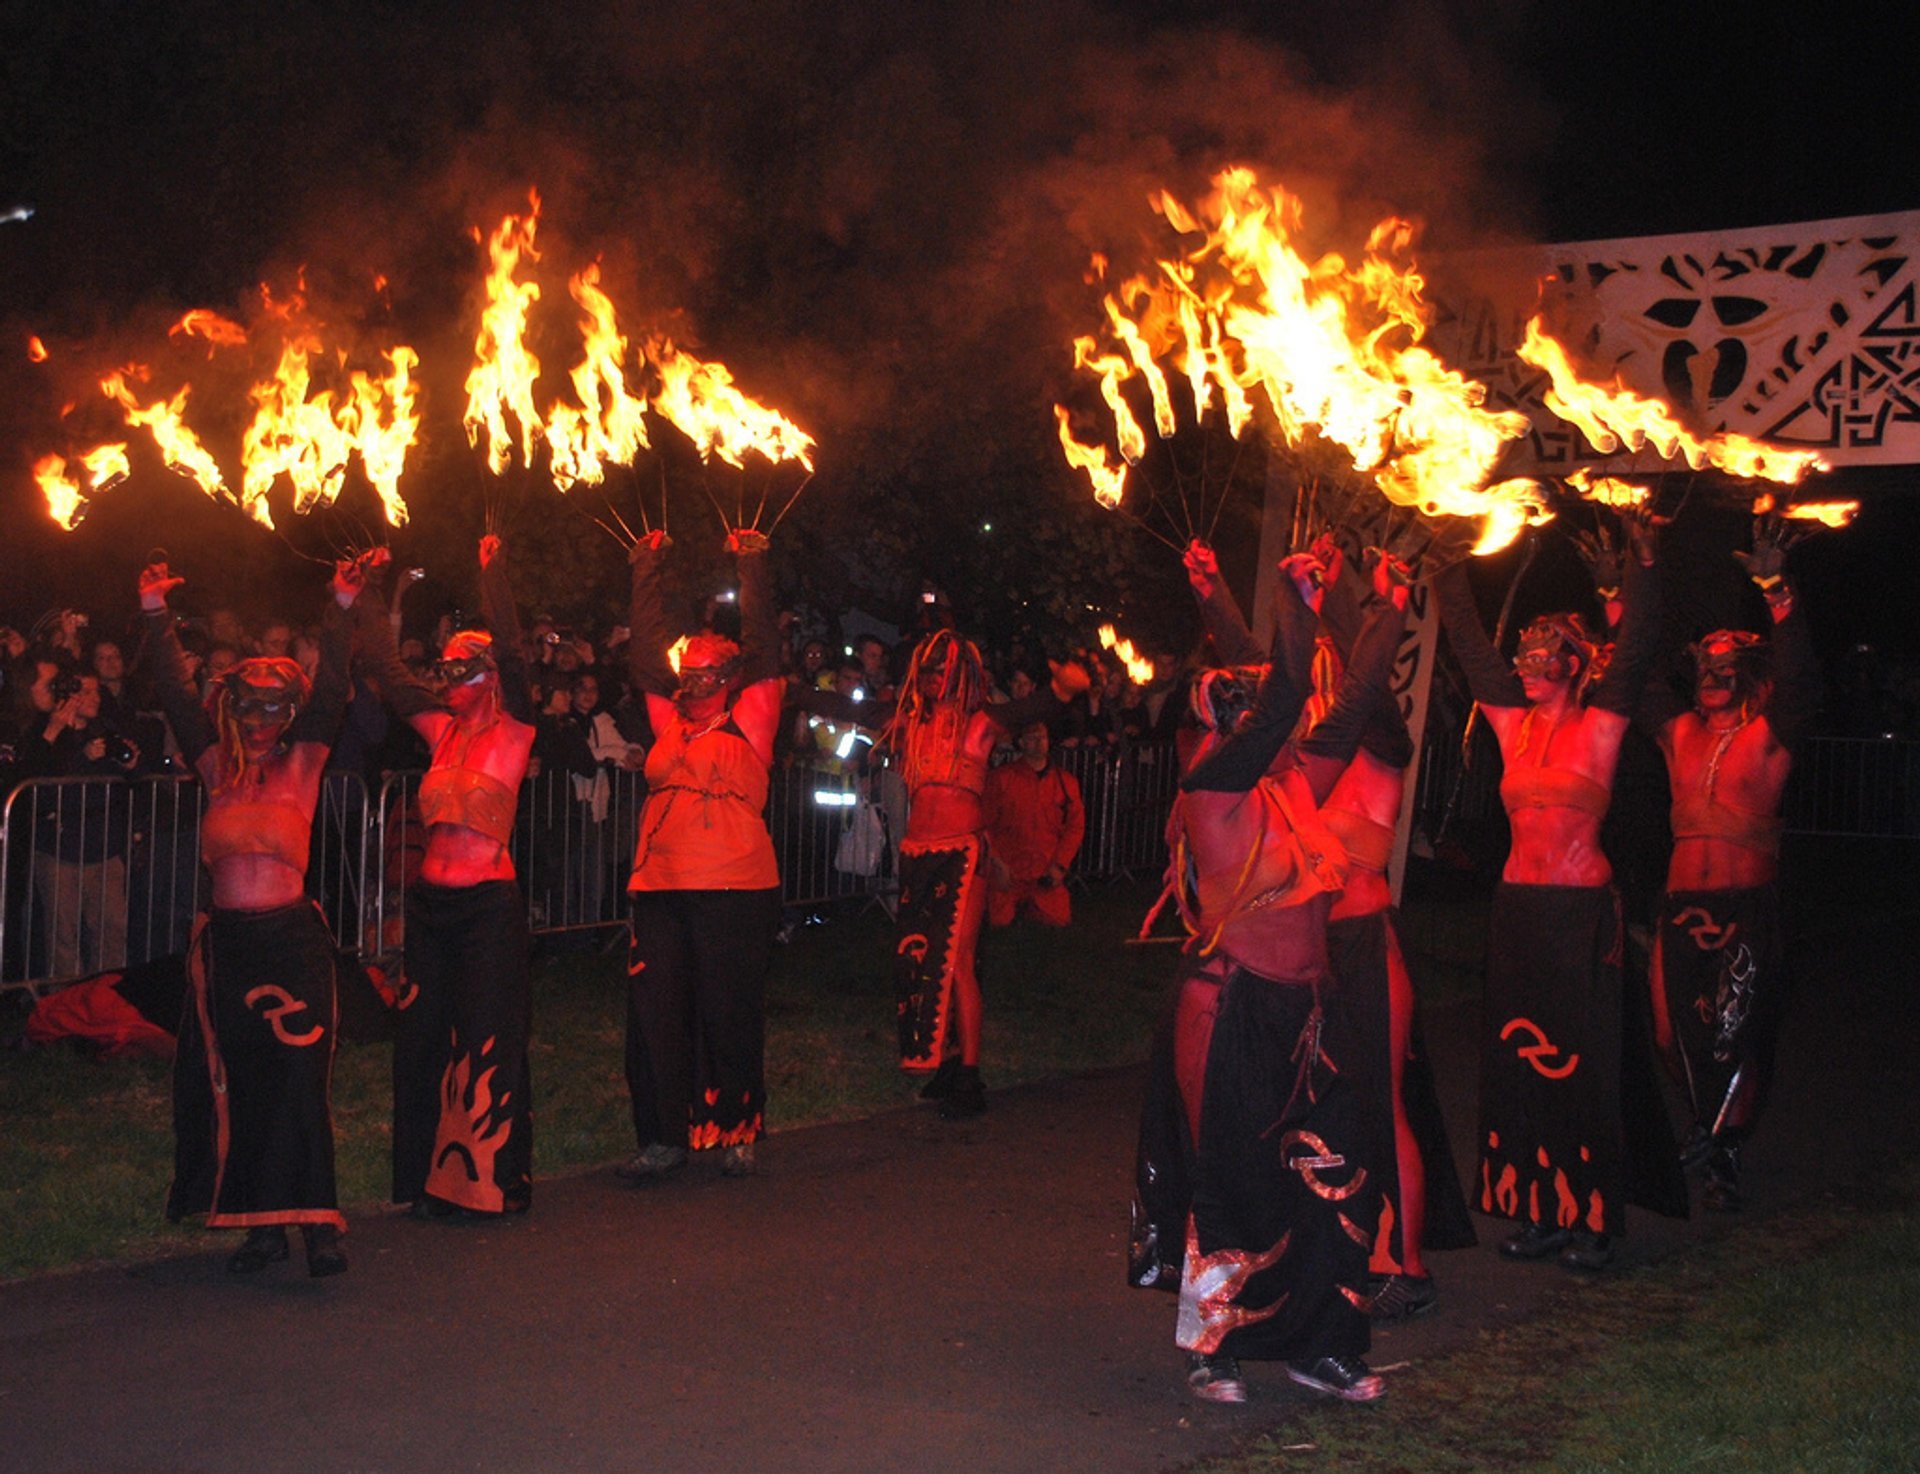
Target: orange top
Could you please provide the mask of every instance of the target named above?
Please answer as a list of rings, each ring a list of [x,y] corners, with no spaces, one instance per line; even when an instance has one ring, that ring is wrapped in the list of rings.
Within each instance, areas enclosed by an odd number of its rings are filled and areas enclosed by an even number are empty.
[[[1674,840],[1716,840],[1755,850],[1770,856],[1778,855],[1781,824],[1778,816],[1747,811],[1689,794],[1675,795],[1671,810],[1671,825]]]
[[[202,863],[209,865],[238,856],[264,855],[304,875],[309,859],[312,812],[291,803],[267,800],[217,803],[209,805],[202,818],[200,844]]]
[[[485,771],[458,766],[435,766],[422,778],[418,791],[418,804],[425,825],[452,824],[473,830],[505,846],[509,841],[517,814],[517,792]]]
[[[925,786],[954,787],[981,799],[985,795],[990,753],[976,751],[966,738],[973,713],[946,706],[927,718],[905,725],[905,781],[911,793]]]
[[[1321,820],[1345,849],[1351,868],[1384,874],[1390,863],[1396,836],[1394,828],[1380,824],[1354,811],[1336,807],[1323,807],[1320,812]]]
[[[1510,814],[1518,808],[1570,808],[1598,819],[1605,818],[1610,802],[1609,788],[1583,774],[1567,769],[1540,767],[1508,767],[1499,785],[1502,802]]]
[[[1259,779],[1251,795],[1260,805],[1259,829],[1245,857],[1232,863],[1208,868],[1196,863],[1193,887],[1200,932],[1204,936],[1203,955],[1213,949],[1226,925],[1259,910],[1299,906],[1319,895],[1339,892],[1346,883],[1347,857],[1342,845],[1304,794],[1288,796],[1284,780],[1271,775]]]
[[[661,732],[644,765],[649,791],[640,819],[638,845],[628,890],[756,890],[777,887],[780,879],[764,812],[769,791],[769,769],[728,714],[693,726],[678,719]]]

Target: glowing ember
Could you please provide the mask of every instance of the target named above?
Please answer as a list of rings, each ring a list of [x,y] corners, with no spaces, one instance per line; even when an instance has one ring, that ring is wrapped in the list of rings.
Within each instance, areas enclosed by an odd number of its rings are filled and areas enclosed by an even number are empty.
[[[1118,507],[1122,499],[1127,473],[1126,465],[1112,462],[1104,446],[1090,446],[1077,441],[1072,434],[1070,413],[1057,403],[1054,407],[1061,443],[1070,467],[1087,471],[1096,501],[1108,508]]]
[[[1130,639],[1119,638],[1113,625],[1109,623],[1099,627],[1098,635],[1102,648],[1113,651],[1127,669],[1129,678],[1136,686],[1147,686],[1153,681],[1155,672],[1152,662],[1138,654]]]
[[[1389,499],[1430,516],[1464,516],[1487,521],[1478,551],[1489,551],[1552,515],[1543,493],[1532,481],[1488,482],[1505,447],[1529,431],[1524,415],[1487,409],[1485,387],[1448,367],[1421,344],[1430,315],[1422,278],[1407,252],[1413,228],[1393,218],[1376,227],[1357,266],[1335,253],[1310,260],[1294,247],[1301,222],[1301,202],[1277,188],[1264,189],[1248,169],[1229,169],[1216,176],[1214,192],[1191,211],[1163,191],[1151,203],[1177,233],[1201,239],[1104,299],[1107,327],[1124,354],[1102,352],[1095,338],[1075,339],[1075,365],[1095,374],[1114,417],[1122,455],[1136,463],[1146,446],[1120,389],[1135,373],[1146,381],[1158,434],[1170,438],[1178,423],[1156,358],[1164,357],[1187,382],[1196,422],[1219,400],[1231,433],[1240,437],[1252,415],[1252,393],[1264,397],[1286,442],[1297,445],[1311,432],[1339,446]]]
[[[1665,460],[1680,456],[1696,471],[1709,464],[1737,477],[1795,485],[1809,472],[1827,469],[1815,452],[1780,449],[1732,431],[1700,436],[1688,431],[1665,404],[1619,386],[1609,388],[1581,380],[1563,346],[1548,334],[1538,314],[1529,320],[1517,354],[1523,361],[1547,373],[1552,384],[1542,400],[1553,413],[1575,425],[1598,452],[1609,455],[1623,447],[1636,452],[1649,445]]]
[[[1859,511],[1859,501],[1806,502],[1777,507],[1774,497],[1769,493],[1764,493],[1753,502],[1752,513],[1757,516],[1773,513],[1790,520],[1816,521],[1827,527],[1837,529],[1849,525]]]
[[[169,337],[200,337],[209,344],[209,358],[215,348],[243,346],[248,342],[247,332],[243,327],[208,309],[191,309],[169,329]]]
[[[691,439],[704,460],[713,455],[738,468],[748,450],[772,462],[797,461],[811,472],[813,439],[778,412],[756,402],[734,386],[731,373],[723,364],[701,360],[678,349],[669,339],[656,339],[649,343],[647,355],[660,377],[661,386],[653,401],[653,409]]]
[[[46,361],[48,357],[48,351],[40,338],[36,335],[28,337],[27,352],[29,360],[37,363]]]
[[[556,402],[545,425],[553,482],[563,493],[578,481],[596,485],[604,480],[606,462],[630,466],[639,450],[649,445],[643,417],[648,403],[627,390],[623,366],[628,341],[618,331],[612,302],[599,287],[599,268],[596,262],[574,277],[569,285],[572,296],[586,314],[581,323],[585,357],[569,372],[580,408]]]
[[[128,425],[149,430],[169,469],[195,480],[210,498],[233,500],[264,526],[274,526],[264,500],[241,501],[228,486],[216,462],[181,417],[191,388],[184,385],[170,398],[142,406],[126,383],[130,377],[144,382],[148,372],[143,365],[132,365],[101,380],[102,392],[120,405]]]
[[[1567,478],[1567,484],[1585,500],[1604,506],[1621,509],[1639,506],[1647,500],[1649,492],[1646,486],[1605,476],[1593,476],[1583,469],[1576,471]]]
[[[486,241],[491,265],[486,281],[486,302],[475,344],[475,363],[465,382],[468,402],[463,421],[470,444],[477,445],[482,431],[486,432],[488,464],[494,474],[503,474],[512,458],[513,439],[506,423],[510,412],[519,423],[522,461],[531,466],[534,440],[542,426],[534,406],[533,388],[541,369],[538,360],[526,347],[524,339],[528,311],[541,294],[537,282],[515,280],[522,256],[539,259],[534,247],[539,211],[538,192],[530,192],[527,216],[507,215]]]

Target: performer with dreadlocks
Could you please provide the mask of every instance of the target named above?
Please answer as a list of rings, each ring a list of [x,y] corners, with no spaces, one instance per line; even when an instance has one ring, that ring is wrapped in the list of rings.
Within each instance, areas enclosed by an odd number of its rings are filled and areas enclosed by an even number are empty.
[[[1348,853],[1347,882],[1333,903],[1328,930],[1331,969],[1337,982],[1329,1024],[1350,1041],[1341,1063],[1365,1102],[1364,1122],[1375,1141],[1369,1153],[1384,1204],[1373,1256],[1367,1310],[1377,1320],[1423,1314],[1438,1298],[1423,1256],[1424,1248],[1464,1248],[1476,1243],[1420,1028],[1415,993],[1398,937],[1398,919],[1387,875],[1414,749],[1398,702],[1389,695],[1370,710],[1349,761],[1345,735],[1327,724],[1360,620],[1338,544],[1324,536],[1303,557],[1289,560],[1302,601],[1319,619],[1318,634],[1307,620],[1295,620],[1286,658],[1308,695],[1297,750],[1316,788],[1327,790],[1320,815]],[[1184,558],[1208,633],[1222,658],[1242,662],[1258,649],[1207,545],[1195,541]]]
[[[311,1276],[337,1275],[349,1267],[339,1242],[346,1225],[337,1204],[329,1096],[338,1024],[334,947],[324,919],[305,889],[311,827],[330,744],[344,711],[348,689],[348,638],[341,609],[352,602],[363,578],[355,563],[338,564],[314,681],[290,658],[258,657],[242,661],[212,688],[207,707],[195,699],[166,598],[182,581],[158,561],[145,569],[138,582],[149,656],[163,705],[183,755],[206,787],[199,856],[212,875],[212,906],[195,927],[189,950],[189,989],[180,1026],[174,1076],[175,1172],[166,1210],[171,1221],[204,1212],[209,1227],[245,1227],[248,1236],[227,1262],[231,1273],[254,1273],[289,1256],[287,1225],[301,1226]]]
[[[397,1016],[394,1062],[393,1201],[411,1203],[414,1217],[525,1212],[531,1201],[532,1132],[530,1064],[531,1007],[527,913],[508,846],[535,732],[527,665],[500,538],[489,534],[479,544],[480,585],[486,629],[455,632],[438,659],[444,695],[418,680],[399,659],[381,600],[359,600],[355,625],[385,703],[427,741],[433,757],[417,793],[428,841],[419,876],[406,890],[405,986]]]
[[[1188,1386],[1202,1400],[1242,1402],[1247,1395],[1239,1358],[1283,1359],[1292,1380],[1350,1401],[1373,1401],[1385,1387],[1367,1368],[1366,1268],[1379,1202],[1358,1095],[1344,1071],[1349,1042],[1334,1038],[1326,925],[1333,897],[1346,881],[1346,856],[1317,811],[1318,794],[1287,739],[1306,701],[1306,672],[1287,656],[1301,620],[1311,621],[1292,581],[1308,577],[1304,559],[1289,560],[1270,665],[1205,671],[1192,688],[1192,707],[1203,732],[1170,821],[1170,887],[1196,943],[1156,1042],[1141,1130],[1130,1281],[1179,1288],[1176,1341],[1189,1355]],[[1350,758],[1374,704],[1384,699],[1407,594],[1384,559],[1375,573],[1380,602],[1355,645],[1355,659],[1325,720],[1325,741]]]
[[[1727,1212],[1740,1207],[1739,1156],[1765,1102],[1785,995],[1777,891],[1779,807],[1795,751],[1818,710],[1821,683],[1805,621],[1782,567],[1789,542],[1778,522],[1755,522],[1752,553],[1736,553],[1766,601],[1774,633],[1773,644],[1744,630],[1716,630],[1692,646],[1697,678],[1691,709],[1666,689],[1652,692],[1640,711],[1665,756],[1671,786],[1673,843],[1652,968],[1656,1038],[1686,1091],[1694,1120],[1682,1161],[1707,1168],[1704,1204]]]
[[[656,1181],[685,1167],[690,1149],[722,1149],[721,1172],[736,1178],[756,1171],[755,1144],[764,1132],[764,988],[781,912],[779,875],[764,812],[784,689],[764,534],[739,528],[726,541],[738,561],[742,645],[708,632],[687,639],[676,674],[668,659],[669,633],[659,586],[659,564],[670,542],[657,530],[634,546],[628,658],[632,683],[644,693],[655,742],[646,759],[647,787],[631,880],[633,922],[626,1041],[626,1072],[639,1151],[617,1174],[632,1182]]]
[[[1522,1224],[1500,1247],[1506,1258],[1536,1260],[1556,1256],[1569,1269],[1600,1269],[1610,1263],[1628,1200],[1680,1217],[1687,1210],[1639,1004],[1621,984],[1622,928],[1611,868],[1598,840],[1619,750],[1647,668],[1657,625],[1653,523],[1644,515],[1628,522],[1633,541],[1616,649],[1603,675],[1593,680],[1596,646],[1577,614],[1543,615],[1524,628],[1510,669],[1485,635],[1463,566],[1448,569],[1434,584],[1452,648],[1498,742],[1506,770],[1500,789],[1512,830],[1512,846],[1494,897],[1488,957],[1481,1093],[1479,1209]]]

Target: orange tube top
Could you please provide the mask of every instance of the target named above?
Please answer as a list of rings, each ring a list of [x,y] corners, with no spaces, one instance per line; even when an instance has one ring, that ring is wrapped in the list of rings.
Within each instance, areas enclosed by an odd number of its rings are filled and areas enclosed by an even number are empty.
[[[422,820],[426,825],[449,824],[469,828],[505,846],[510,840],[517,809],[517,793],[492,775],[476,769],[449,766],[431,768],[419,784],[418,802]]]
[[[1351,868],[1383,874],[1388,870],[1397,834],[1392,827],[1381,825],[1360,814],[1347,809],[1331,807],[1321,809],[1320,818],[1345,849]]]
[[[1584,775],[1571,770],[1545,767],[1508,768],[1500,783],[1501,800],[1510,815],[1518,809],[1565,807],[1585,813],[1597,819],[1605,818],[1610,802],[1610,792],[1607,787]]]
[[[1778,855],[1782,821],[1776,816],[1733,808],[1710,799],[1689,794],[1676,796],[1671,809],[1671,825],[1674,840],[1718,840],[1773,856]]]
[[[200,834],[200,859],[207,865],[238,856],[267,856],[304,875],[309,857],[312,813],[294,804],[273,801],[210,803],[203,815]]]

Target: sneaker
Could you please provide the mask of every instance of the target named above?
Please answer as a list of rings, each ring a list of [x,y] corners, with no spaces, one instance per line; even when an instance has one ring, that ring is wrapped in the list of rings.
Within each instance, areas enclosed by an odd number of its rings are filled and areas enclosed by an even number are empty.
[[[1714,1138],[1706,1127],[1696,1124],[1691,1129],[1688,1136],[1679,1153],[1679,1159],[1683,1170],[1690,1171],[1705,1163],[1714,1150]]]
[[[1437,1290],[1431,1276],[1417,1276],[1400,1273],[1379,1277],[1370,1287],[1371,1292],[1367,1302],[1367,1313],[1372,1319],[1383,1320],[1410,1318],[1430,1311],[1437,1304]]]
[[[1524,1261],[1541,1260],[1558,1254],[1572,1242],[1572,1232],[1564,1228],[1550,1228],[1533,1222],[1506,1239],[1499,1245],[1499,1253],[1505,1258]]]
[[[1308,1361],[1287,1363],[1288,1376],[1296,1383],[1350,1402],[1372,1402],[1384,1396],[1386,1389],[1383,1379],[1371,1371],[1360,1357],[1328,1355]]]
[[[1614,1251],[1609,1235],[1582,1232],[1571,1235],[1571,1243],[1559,1257],[1560,1264],[1567,1269],[1579,1271],[1599,1271],[1608,1267],[1613,1263]]]
[[[977,1067],[963,1066],[958,1069],[949,1093],[940,1101],[939,1112],[942,1119],[950,1121],[972,1119],[984,1114],[987,1108],[985,1090]]]
[[[274,1263],[286,1261],[289,1257],[289,1246],[284,1227],[277,1225],[252,1228],[243,1243],[228,1259],[227,1268],[230,1273],[240,1275],[257,1273]]]
[[[723,1176],[731,1178],[742,1178],[756,1175],[757,1169],[755,1148],[752,1143],[742,1143],[726,1147],[721,1158],[720,1171]]]
[[[301,1226],[310,1277],[318,1278],[334,1276],[346,1272],[349,1266],[347,1258],[340,1246],[340,1232],[333,1224],[307,1224]]]
[[[688,1160],[687,1148],[654,1142],[614,1169],[615,1176],[625,1182],[640,1184],[663,1180],[684,1169]]]
[[[1196,1398],[1212,1402],[1243,1405],[1248,1399],[1248,1392],[1237,1359],[1229,1355],[1206,1355],[1197,1352],[1189,1354],[1187,1380],[1188,1386]]]

